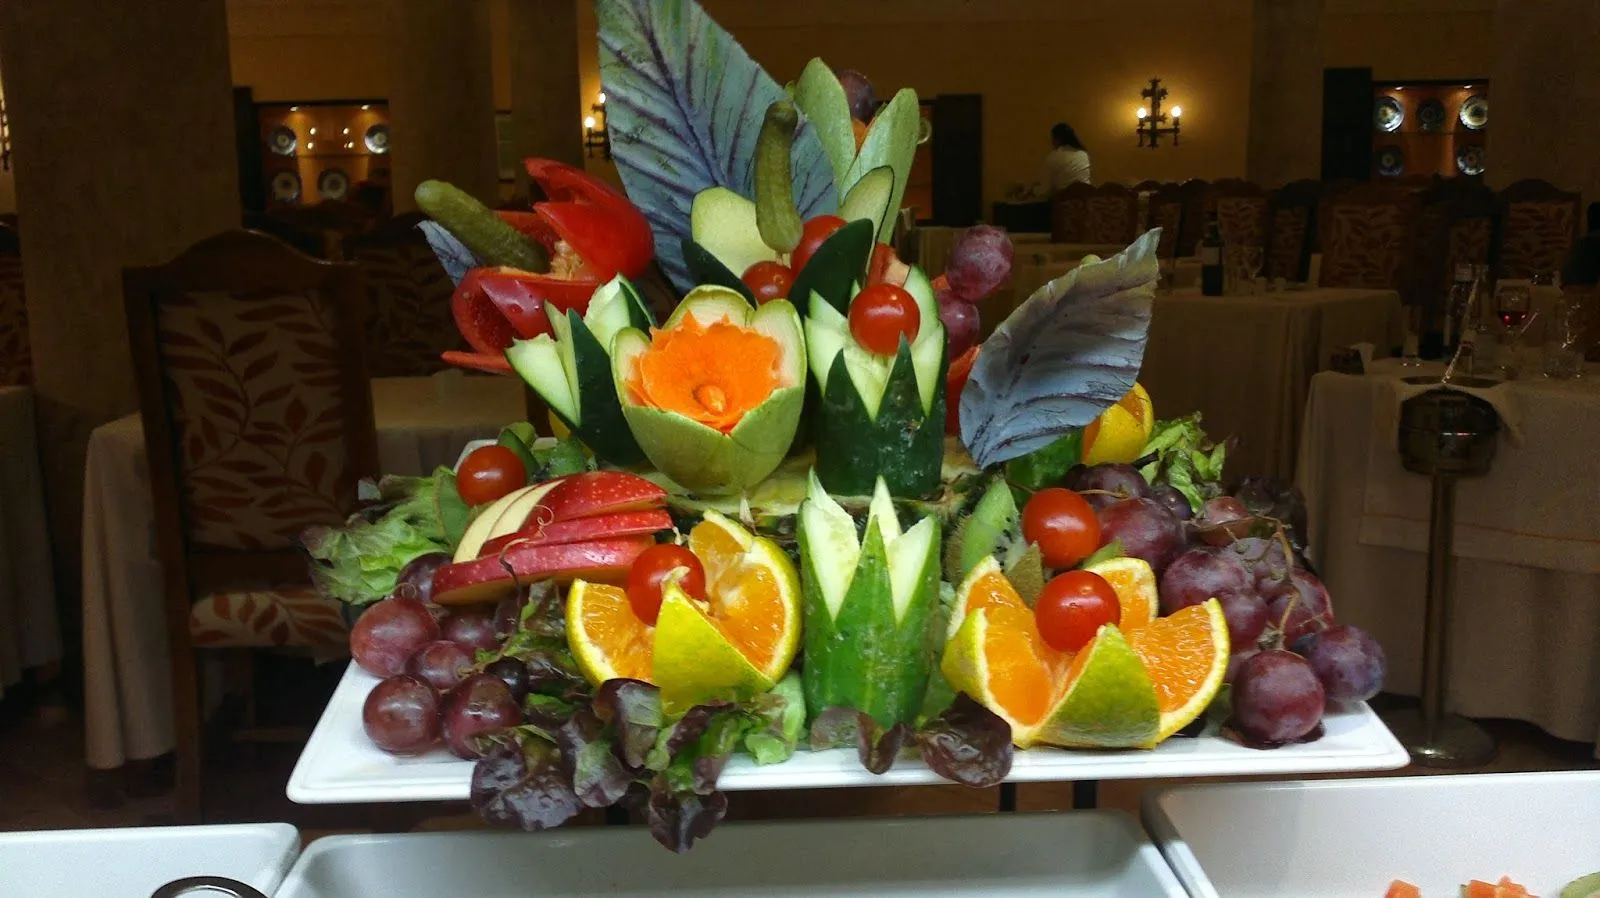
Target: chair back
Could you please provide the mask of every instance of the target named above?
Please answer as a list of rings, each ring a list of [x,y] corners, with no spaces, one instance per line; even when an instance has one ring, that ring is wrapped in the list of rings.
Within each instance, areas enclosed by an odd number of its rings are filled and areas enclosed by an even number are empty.
[[[1196,255],[1198,244],[1203,237],[1209,213],[1214,210],[1214,185],[1202,179],[1191,179],[1179,186],[1183,197],[1182,220],[1179,232],[1178,255],[1185,257]]]
[[[428,376],[446,367],[440,357],[443,352],[466,348],[454,323],[451,301],[454,285],[416,225],[425,217],[418,213],[409,213],[386,222],[367,234],[349,238],[343,244],[346,259],[360,267],[366,286],[365,354],[370,377]]]
[[[307,526],[339,524],[357,508],[357,481],[377,474],[377,451],[370,390],[363,359],[361,279],[355,266],[315,261],[265,234],[232,230],[201,241],[164,266],[124,270],[123,287],[152,485],[159,555],[168,579],[186,574],[198,590],[230,585],[304,582],[307,573],[296,539]]]
[[[17,386],[32,383],[31,349],[21,254],[0,252],[0,386]]]
[[[1267,192],[1252,182],[1234,179],[1217,182],[1212,196],[1224,245],[1231,247],[1249,247],[1265,249],[1268,241],[1269,199]]]
[[[1499,193],[1500,213],[1493,264],[1497,277],[1524,278],[1561,271],[1578,233],[1581,219],[1581,195],[1575,191],[1564,191],[1540,179],[1527,179],[1510,184]]]
[[[1405,275],[1402,294],[1406,304],[1419,307],[1422,322],[1428,327],[1442,327],[1445,303],[1458,265],[1488,264],[1496,210],[1495,195],[1478,178],[1436,179],[1420,193],[1411,262]]]
[[[1319,231],[1323,254],[1319,285],[1327,287],[1400,288],[1403,267],[1409,257],[1418,203],[1417,194],[1405,188],[1389,184],[1367,184],[1324,199],[1319,210]]]
[[[1171,258],[1177,255],[1182,228],[1185,196],[1178,184],[1163,184],[1150,196],[1146,229],[1160,227],[1162,232],[1158,247],[1158,257]]]
[[[1051,243],[1087,243],[1088,200],[1096,193],[1092,184],[1076,182],[1052,194],[1051,221]]]
[[[1318,207],[1322,193],[1322,185],[1316,180],[1302,180],[1289,183],[1273,192],[1269,199],[1268,240],[1265,269],[1269,278],[1281,277],[1290,282],[1305,282],[1308,278],[1309,262],[1315,240]]]

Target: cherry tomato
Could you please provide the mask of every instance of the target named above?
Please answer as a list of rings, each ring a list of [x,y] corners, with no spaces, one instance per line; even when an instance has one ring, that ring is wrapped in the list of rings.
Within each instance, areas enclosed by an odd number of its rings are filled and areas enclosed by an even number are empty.
[[[1113,587],[1102,577],[1089,571],[1073,570],[1057,575],[1045,585],[1035,603],[1036,624],[1044,641],[1057,651],[1074,652],[1081,650],[1096,634],[1102,625],[1120,622],[1120,605]]]
[[[627,584],[627,594],[636,616],[652,626],[656,623],[662,601],[662,583],[669,573],[679,568],[688,568],[678,583],[686,594],[696,598],[705,598],[705,572],[700,560],[686,547],[665,542],[648,548],[636,558],[629,572]]]
[[[762,304],[778,298],[787,298],[794,282],[794,273],[788,266],[776,261],[761,261],[750,266],[743,274],[741,279],[754,295],[758,303]]]
[[[1023,536],[1027,541],[1038,545],[1045,565],[1057,569],[1073,567],[1101,546],[1100,526],[1094,510],[1082,496],[1068,489],[1054,487],[1037,491],[1024,506],[1021,523]]]
[[[909,341],[915,339],[920,327],[920,310],[911,295],[904,288],[884,283],[866,287],[852,300],[848,316],[851,332],[857,342],[870,351],[880,355],[891,356],[896,353],[902,336]]]
[[[835,215],[820,215],[806,222],[803,227],[801,240],[791,254],[790,268],[797,273],[803,270],[807,262],[826,239],[846,224],[845,220]]]
[[[477,448],[463,460],[457,471],[457,488],[466,504],[475,506],[494,501],[526,485],[527,475],[524,464],[516,454],[504,446],[493,445]]]

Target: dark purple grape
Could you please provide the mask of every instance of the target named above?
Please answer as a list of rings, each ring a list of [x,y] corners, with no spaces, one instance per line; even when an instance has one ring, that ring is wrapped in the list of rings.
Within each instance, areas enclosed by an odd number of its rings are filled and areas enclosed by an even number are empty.
[[[1269,625],[1281,629],[1284,645],[1292,645],[1304,636],[1327,628],[1335,623],[1329,595],[1325,587],[1315,575],[1298,568],[1292,572],[1289,580],[1272,587],[1265,597],[1269,599]]]
[[[409,659],[406,673],[421,680],[442,693],[447,692],[461,683],[466,677],[471,675],[474,659],[471,651],[457,643],[443,638],[427,644]]]
[[[414,598],[424,602],[431,602],[433,578],[435,571],[440,567],[451,562],[451,555],[441,552],[434,552],[418,556],[403,567],[398,575],[394,592],[395,596]]]
[[[873,87],[869,79],[859,71],[851,69],[837,70],[835,74],[844,90],[850,114],[853,118],[865,123],[870,122],[877,109],[878,103]]]
[[[369,739],[382,750],[395,754],[417,754],[428,750],[439,742],[441,734],[440,703],[439,694],[422,680],[408,675],[400,675],[384,679],[374,687],[365,700],[362,713],[363,727]]]
[[[1206,501],[1197,518],[1197,524],[1204,526],[1213,526],[1246,519],[1252,516],[1249,510],[1238,500],[1229,496],[1218,496]]]
[[[1220,593],[1217,597],[1227,622],[1229,631],[1230,645],[1242,648],[1254,646],[1268,624],[1269,614],[1267,603],[1253,591]],[[1168,567],[1169,574],[1173,567]]]
[[[1253,581],[1248,571],[1236,555],[1225,550],[1208,547],[1195,547],[1183,552],[1169,564],[1160,576],[1159,591],[1162,614],[1169,614],[1226,593],[1242,594],[1253,593]]]
[[[957,297],[969,303],[977,303],[988,297],[1006,281],[1012,270],[1014,250],[1010,237],[1004,230],[990,225],[976,225],[963,232],[952,246],[948,256],[944,275]]]
[[[488,606],[471,606],[452,612],[442,623],[443,638],[457,643],[470,650],[496,651],[501,641],[497,634],[496,611]]]
[[[515,658],[500,658],[484,667],[484,672],[498,677],[505,682],[513,697],[519,704],[526,696],[532,687],[528,669],[525,663]]]
[[[1323,686],[1329,702],[1355,702],[1368,700],[1381,691],[1386,673],[1386,657],[1380,644],[1365,631],[1350,625],[1337,625],[1329,628],[1316,635],[1306,657]]]
[[[1181,521],[1186,521],[1192,518],[1194,511],[1187,498],[1177,489],[1169,484],[1162,483],[1151,487],[1149,497],[1165,507]]]
[[[1224,682],[1228,684],[1232,683],[1245,662],[1260,652],[1256,647],[1250,647],[1242,650],[1231,650],[1227,670],[1225,674]]]
[[[404,672],[409,658],[425,645],[439,638],[440,629],[426,604],[414,598],[393,597],[374,604],[359,617],[351,630],[350,647],[355,661],[365,670],[379,677],[395,676]]]
[[[480,758],[483,752],[475,737],[521,724],[521,709],[504,680],[492,674],[480,673],[466,680],[445,698],[442,717],[445,740],[451,751],[459,757],[470,759]]]
[[[1120,500],[1149,497],[1150,487],[1138,470],[1127,464],[1104,463],[1091,466],[1075,465],[1062,480],[1067,488],[1084,494],[1083,498],[1094,508],[1098,510]]]
[[[1185,546],[1184,525],[1166,508],[1153,500],[1145,498],[1134,498],[1116,502],[1097,511],[1103,543],[1120,542],[1125,555],[1144,559],[1158,576]]]
[[[1229,549],[1240,557],[1252,574],[1257,591],[1266,595],[1271,587],[1282,583],[1289,575],[1290,568],[1281,541],[1275,538],[1247,537],[1232,542]]]
[[[957,358],[977,343],[980,330],[980,314],[977,306],[952,298],[940,297],[939,302],[939,315],[947,334],[949,356],[953,359]]]
[[[1310,733],[1321,721],[1326,700],[1324,688],[1308,661],[1288,651],[1271,650],[1260,652],[1243,663],[1232,682],[1232,724],[1247,739],[1269,745],[1280,745],[1301,739]]]

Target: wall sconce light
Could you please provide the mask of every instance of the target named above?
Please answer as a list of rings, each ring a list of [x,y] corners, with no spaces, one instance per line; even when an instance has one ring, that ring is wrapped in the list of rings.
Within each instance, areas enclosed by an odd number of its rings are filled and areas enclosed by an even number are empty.
[[[606,118],[606,96],[603,91],[598,94],[596,103],[591,106],[592,114],[584,118],[584,147],[589,158],[594,158],[598,152],[606,161],[612,159],[611,149]]]
[[[1173,106],[1170,114],[1171,124],[1168,128],[1163,126],[1170,116],[1161,110],[1161,101],[1167,97],[1169,91],[1160,85],[1160,78],[1151,78],[1150,87],[1141,91],[1141,96],[1148,100],[1148,108],[1139,106],[1136,110],[1136,133],[1140,147],[1148,146],[1152,149],[1157,148],[1160,135],[1171,134],[1173,147],[1179,145],[1180,129],[1181,107]]]

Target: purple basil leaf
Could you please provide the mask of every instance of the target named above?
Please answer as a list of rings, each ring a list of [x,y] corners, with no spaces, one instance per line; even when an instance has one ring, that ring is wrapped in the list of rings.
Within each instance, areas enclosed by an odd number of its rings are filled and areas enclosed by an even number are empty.
[[[959,693],[948,709],[932,720],[916,733],[916,740],[923,759],[934,772],[954,782],[973,787],[997,786],[1009,775],[1014,757],[1010,728],[1003,720],[964,693]]]
[[[474,765],[470,791],[471,804],[485,821],[495,826],[514,827],[531,832],[559,826],[580,811],[580,804],[560,752],[556,746],[540,739],[526,739],[523,744],[501,743],[492,749]]]
[[[858,753],[862,764],[871,774],[880,775],[886,772],[893,766],[901,751],[913,736],[912,728],[906,722],[899,722],[880,734],[875,733],[876,738],[871,740],[862,739],[858,743]]]
[[[636,772],[644,767],[648,753],[654,745],[664,721],[659,689],[651,684],[631,679],[612,679],[603,684],[595,697],[593,707],[600,719],[614,728],[620,761]]]
[[[694,196],[704,189],[722,185],[746,197],[754,197],[753,159],[757,138],[767,107],[784,96],[784,90],[749,57],[748,53],[692,0],[596,0],[602,83],[612,152],[628,194],[650,222],[661,266],[681,290],[694,286],[682,256],[682,239],[691,237],[690,212]],[[837,211],[838,198],[831,167],[814,127],[803,117],[790,146],[794,198],[803,219]]]
[[[625,768],[616,755],[611,744],[603,740],[586,743],[573,758],[572,786],[577,797],[586,807],[596,808],[609,806],[621,799],[627,792],[634,779],[634,774]]]
[[[703,796],[688,792],[675,792],[668,789],[663,777],[658,776],[652,784],[650,798],[645,810],[653,838],[666,848],[680,854],[689,850],[697,839],[706,837],[727,812],[727,800],[724,793],[716,792]]]
[[[856,746],[861,740],[863,731],[870,734],[872,727],[871,719],[862,712],[846,707],[833,707],[824,710],[818,714],[811,727],[810,734],[810,746],[815,752],[839,747]]]
[[[483,262],[457,238],[441,225],[432,221],[423,221],[418,226],[424,234],[431,248],[453,283],[458,285],[470,269],[482,266]]]
[[[961,439],[981,467],[1002,463],[1047,446],[1060,437],[1091,422],[1130,390],[1142,364],[1158,267],[1156,252],[1160,229],[1145,233],[1122,253],[1099,263],[1083,265],[1041,287],[1009,316],[984,343],[960,399]]]

